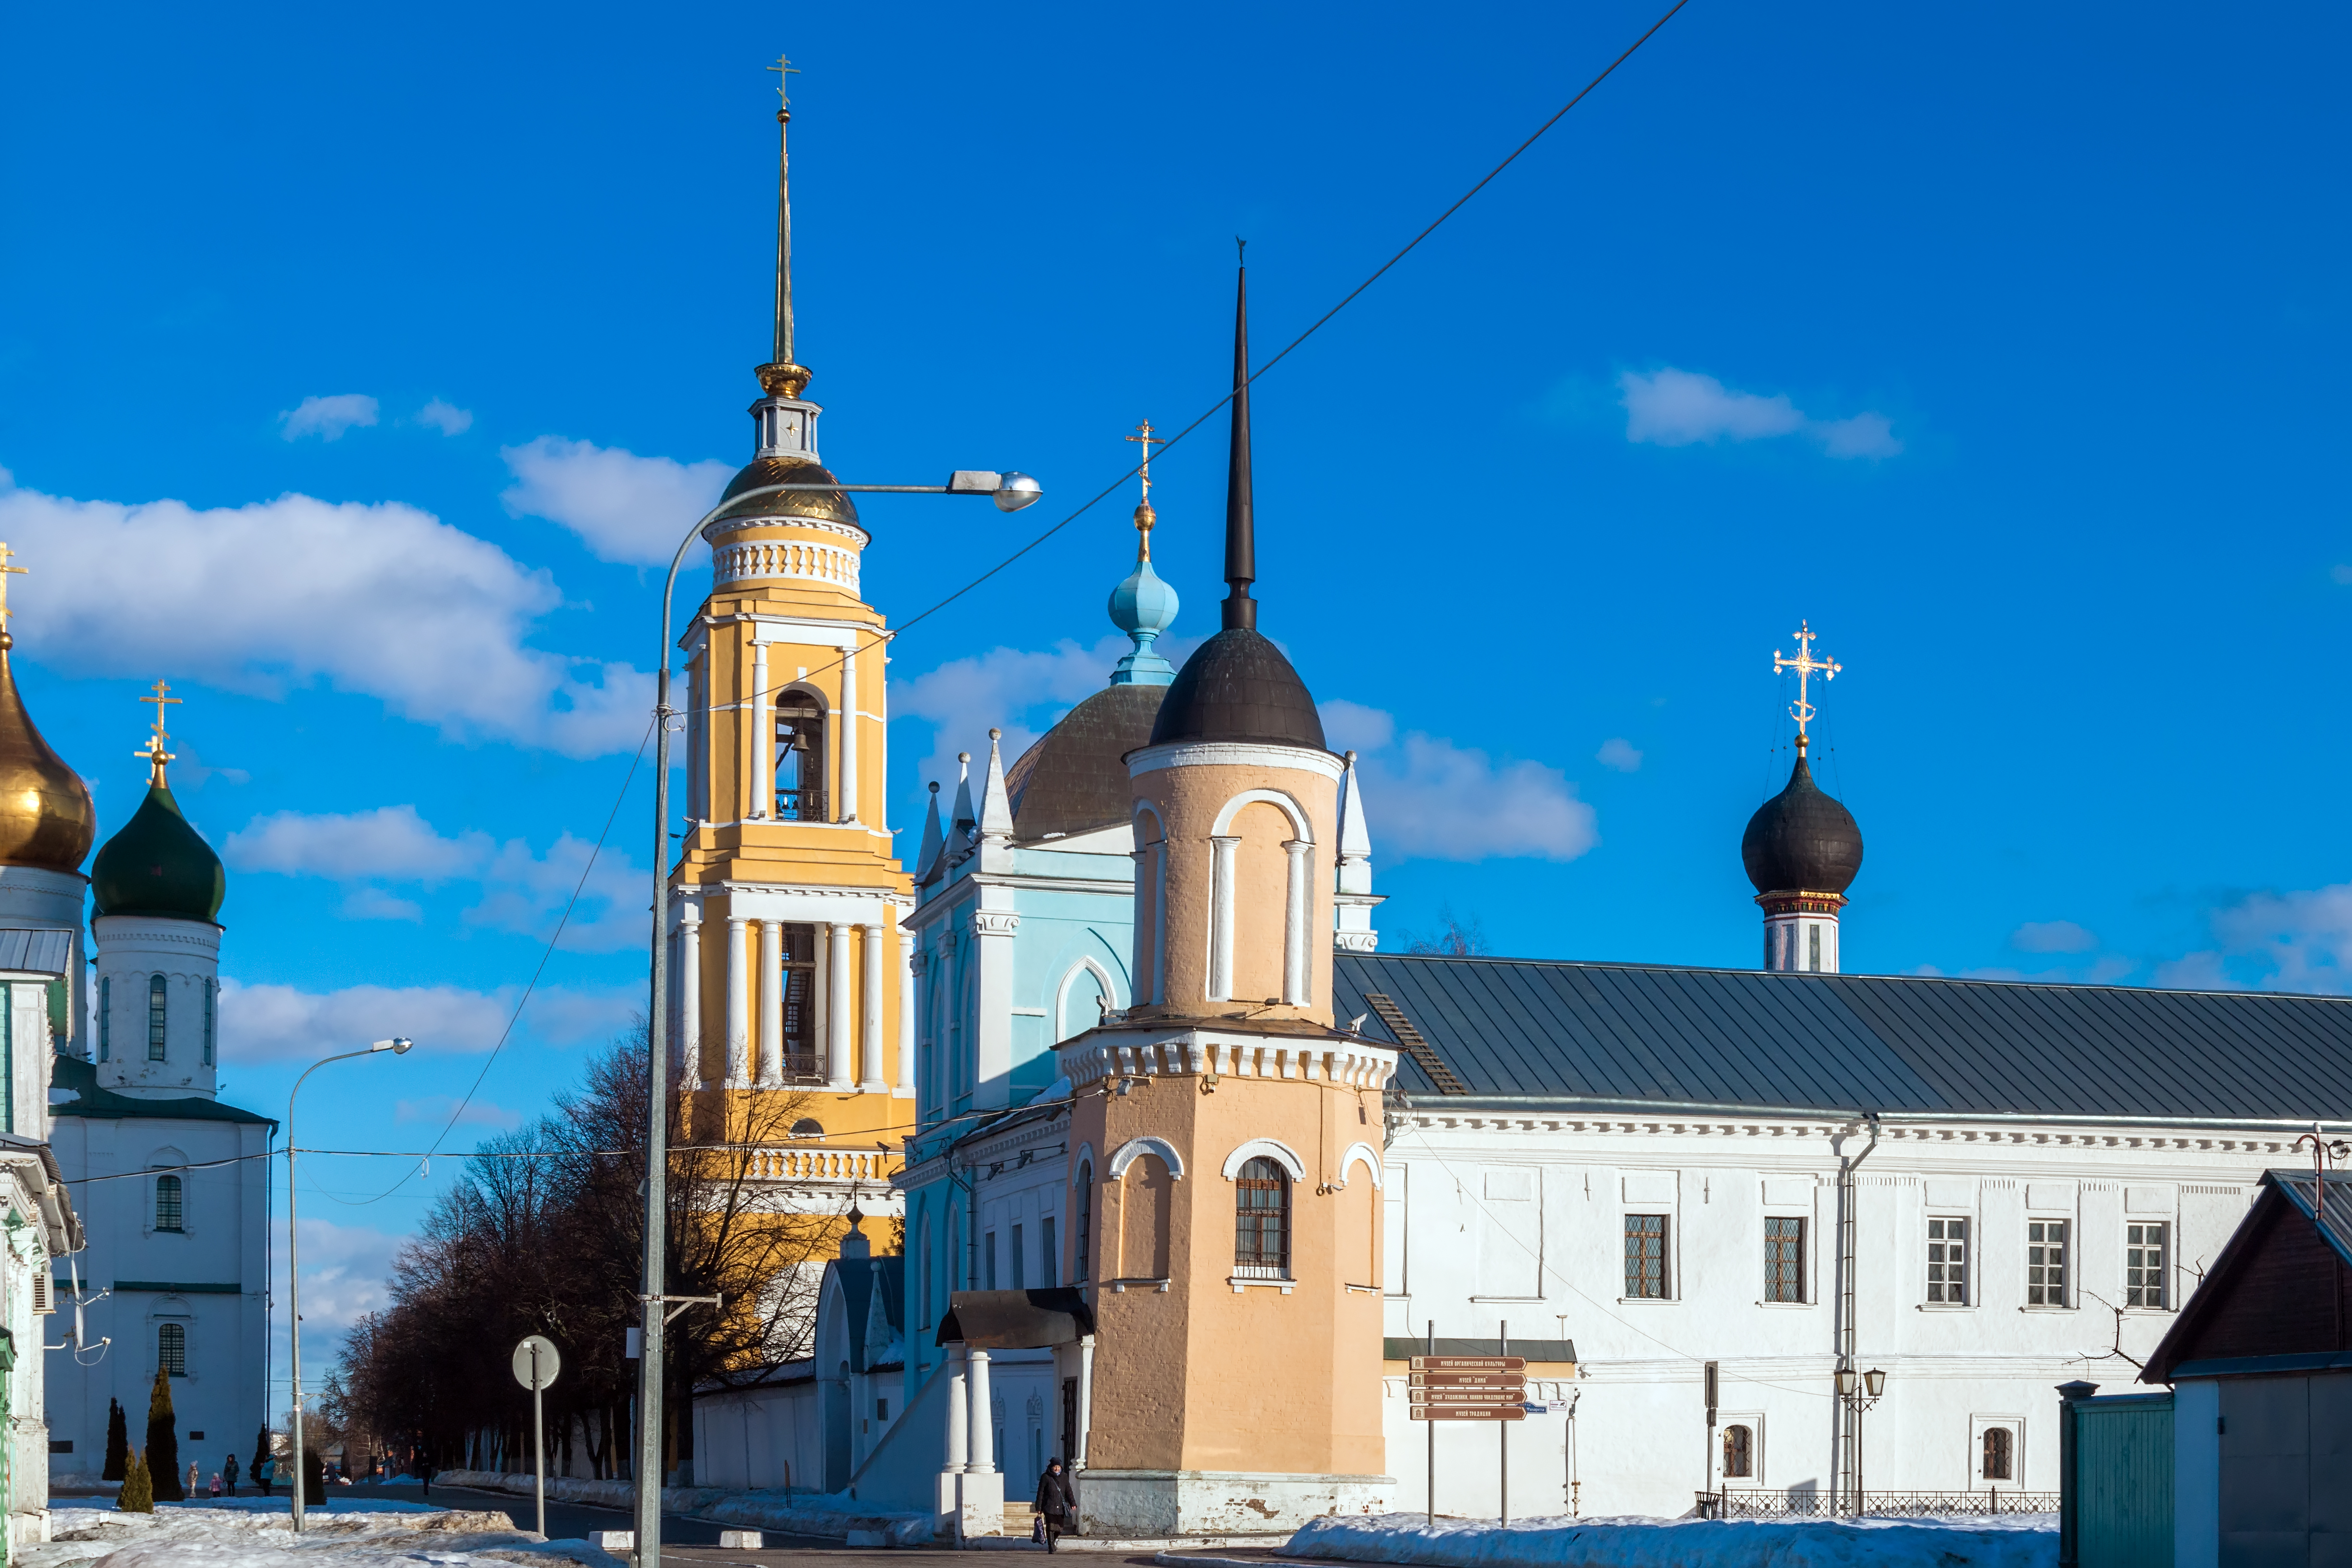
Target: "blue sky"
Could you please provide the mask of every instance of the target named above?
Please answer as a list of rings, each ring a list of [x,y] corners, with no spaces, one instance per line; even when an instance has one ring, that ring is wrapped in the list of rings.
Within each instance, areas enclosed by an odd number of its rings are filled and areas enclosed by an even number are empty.
[[[833,467],[861,482],[931,482],[950,466],[1020,466],[1049,498],[1014,519],[961,501],[874,501],[867,594],[901,624],[1121,472],[1136,420],[1180,427],[1222,392],[1235,234],[1248,236],[1259,355],[1291,339],[1518,141],[1655,16],[1608,0],[1581,6],[736,11],[569,6],[38,10],[15,17],[1,118],[0,529],[34,573],[13,583],[20,682],[47,737],[93,781],[107,831],[136,806],[143,685],[173,680],[183,802],[231,863],[224,1019],[229,1097],[278,1110],[298,1061],[377,1032],[415,1035],[415,1054],[332,1068],[306,1091],[309,1119],[347,1147],[422,1147],[479,1071],[631,770],[655,644],[656,548],[748,451],[751,367],[765,357],[773,144],[767,59],[793,51],[801,336]],[[1847,671],[1824,696],[1822,782],[1854,810],[1869,842],[1843,944],[1849,968],[2342,989],[2352,956],[2352,832],[2340,808],[2352,538],[2347,513],[2344,17],[2306,5],[2246,26],[2190,7],[1748,8],[1699,0],[1513,168],[1256,390],[1263,619],[1367,762],[1384,932],[1427,930],[1449,904],[1506,953],[1745,966],[1759,947],[1737,842],[1790,762],[1773,652],[1806,616]],[[898,825],[919,831],[922,782],[992,723],[1034,734],[1108,670],[1103,597],[1132,559],[1125,492],[896,646],[892,776]],[[575,924],[453,1145],[535,1113],[637,994],[649,789],[640,768]],[[1215,421],[1158,465],[1159,567],[1186,598],[1179,641],[1214,613],[1224,448]],[[360,1207],[319,1198],[320,1325],[363,1307],[431,1182]],[[393,1162],[319,1162],[332,1200],[382,1193]]]

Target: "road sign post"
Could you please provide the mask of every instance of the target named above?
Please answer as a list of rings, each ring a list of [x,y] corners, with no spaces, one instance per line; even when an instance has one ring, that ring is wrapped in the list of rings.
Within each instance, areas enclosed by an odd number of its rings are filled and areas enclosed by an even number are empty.
[[[556,1346],[543,1335],[532,1334],[519,1343],[513,1354],[512,1368],[517,1381],[531,1391],[533,1402],[534,1487],[537,1531],[543,1540],[546,1536],[544,1485],[545,1475],[542,1396],[544,1389],[552,1384],[561,1370],[561,1357]]]
[[[1435,1477],[1434,1427],[1441,1421],[1472,1421],[1496,1423],[1502,1444],[1503,1517],[1507,1518],[1507,1426],[1527,1418],[1525,1359],[1508,1355],[1449,1356],[1437,1354],[1433,1321],[1427,1337],[1428,1354],[1412,1358],[1409,1364],[1410,1418],[1428,1423],[1428,1519],[1433,1525]],[[1500,1345],[1507,1352],[1507,1337]]]

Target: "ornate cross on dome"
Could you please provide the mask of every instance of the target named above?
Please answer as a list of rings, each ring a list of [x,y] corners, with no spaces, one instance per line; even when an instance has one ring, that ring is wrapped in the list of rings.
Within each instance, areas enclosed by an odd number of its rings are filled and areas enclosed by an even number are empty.
[[[779,74],[779,85],[780,110],[789,112],[788,78],[790,74],[801,74],[798,68],[790,67],[788,56],[780,54],[778,62],[765,68]]]
[[[10,614],[6,602],[6,588],[5,576],[13,574],[27,574],[30,570],[6,563],[17,554],[4,541],[0,541],[0,628],[4,628]]]
[[[1150,560],[1150,532],[1157,518],[1150,507],[1149,497],[1151,486],[1149,471],[1152,447],[1155,444],[1165,444],[1167,441],[1155,435],[1153,428],[1147,420],[1138,425],[1138,434],[1124,437],[1126,441],[1142,444],[1143,455],[1139,469],[1141,484],[1141,500],[1135,514],[1135,525],[1141,536],[1139,560]]]
[[[152,734],[145,747],[133,755],[151,761],[154,781],[159,783],[163,780],[163,765],[174,758],[163,748],[169,736],[164,725],[164,706],[181,703],[183,699],[169,696],[170,686],[160,678],[151,688],[154,695],[135,700],[156,706],[156,716],[152,726]]]
[[[1808,748],[1807,727],[1817,712],[1808,699],[1808,684],[1811,674],[1821,673],[1826,683],[1843,670],[1842,664],[1826,658],[1815,658],[1811,645],[1816,639],[1807,621],[1801,622],[1801,630],[1794,635],[1800,653],[1792,658],[1784,657],[1776,650],[1774,653],[1774,668],[1777,673],[1793,668],[1800,675],[1800,697],[1789,709],[1798,727],[1797,745],[1801,759]]]

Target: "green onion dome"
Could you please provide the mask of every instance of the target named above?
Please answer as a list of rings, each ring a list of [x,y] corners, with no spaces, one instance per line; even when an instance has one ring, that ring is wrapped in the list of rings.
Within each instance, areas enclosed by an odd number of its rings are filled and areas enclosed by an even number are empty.
[[[162,763],[156,763],[148,795],[130,821],[100,849],[90,872],[95,914],[99,915],[139,915],[215,922],[226,894],[225,867],[217,855],[184,817],[165,781]]]

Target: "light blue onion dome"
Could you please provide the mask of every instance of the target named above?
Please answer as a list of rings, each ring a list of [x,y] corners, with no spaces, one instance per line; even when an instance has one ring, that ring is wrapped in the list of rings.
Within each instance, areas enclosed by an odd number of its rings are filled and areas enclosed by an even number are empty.
[[[1181,607],[1177,591],[1156,574],[1150,563],[1149,539],[1156,517],[1147,499],[1136,508],[1135,524],[1141,537],[1136,570],[1118,584],[1108,599],[1108,614],[1114,624],[1131,638],[1134,650],[1119,661],[1110,679],[1112,685],[1167,685],[1174,679],[1175,670],[1151,645],[1173,622]]]

